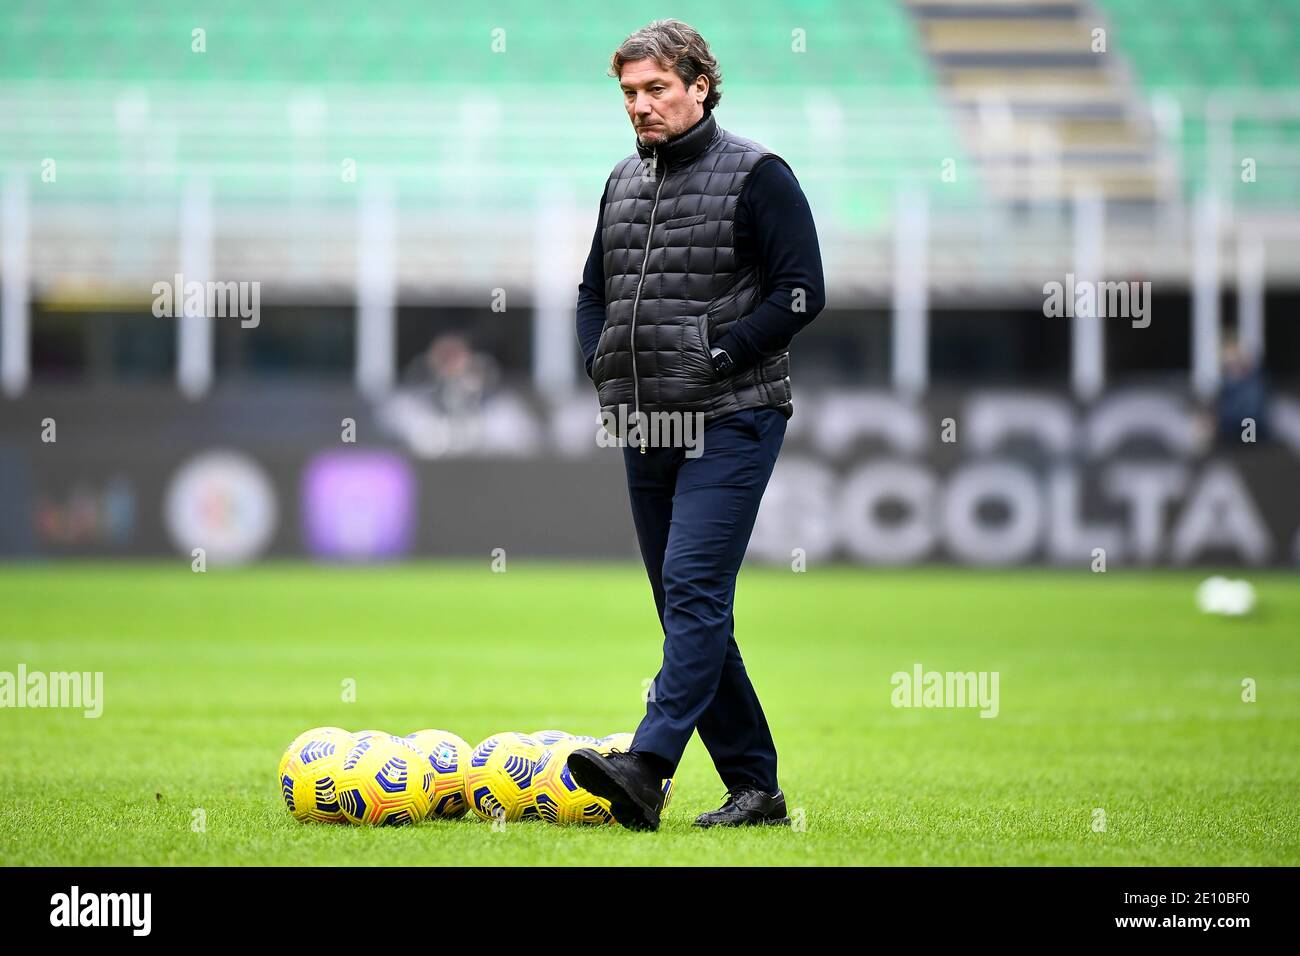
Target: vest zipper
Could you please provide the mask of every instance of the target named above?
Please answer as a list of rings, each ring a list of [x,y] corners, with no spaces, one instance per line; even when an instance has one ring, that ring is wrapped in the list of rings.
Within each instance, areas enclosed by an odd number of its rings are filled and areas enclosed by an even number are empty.
[[[635,349],[635,327],[636,317],[648,263],[648,258],[660,194],[665,176],[657,168],[657,146],[652,152],[652,167],[659,179],[652,208],[641,270],[635,295],[631,321],[630,345],[632,364],[634,392],[634,404],[633,419],[639,423],[639,383],[637,375]],[[640,451],[642,455],[646,453],[646,437],[643,433]]]

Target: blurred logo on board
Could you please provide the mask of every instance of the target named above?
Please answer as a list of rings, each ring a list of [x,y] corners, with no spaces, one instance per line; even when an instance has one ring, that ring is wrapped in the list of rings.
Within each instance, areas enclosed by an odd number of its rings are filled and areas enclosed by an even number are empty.
[[[402,556],[409,551],[416,514],[417,483],[409,463],[397,454],[381,451],[328,451],[316,455],[305,467],[302,482],[302,518],[305,541],[309,552],[318,557],[346,560],[378,560]]]
[[[274,536],[278,519],[278,506],[273,486],[262,467],[246,455],[231,451],[210,451],[191,458],[177,470],[167,489],[164,505],[164,518],[168,532],[177,548],[188,555],[196,548],[203,548],[208,562],[218,564],[238,564],[260,556]]]

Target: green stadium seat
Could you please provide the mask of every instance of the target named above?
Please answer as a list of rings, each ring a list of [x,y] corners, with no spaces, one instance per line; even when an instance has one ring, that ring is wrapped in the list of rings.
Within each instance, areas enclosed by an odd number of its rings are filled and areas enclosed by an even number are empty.
[[[213,169],[217,197],[233,202],[278,198],[297,191],[342,202],[355,202],[355,189],[329,174],[319,183],[305,183],[293,162],[297,156],[331,165],[350,155],[366,169],[396,166],[402,195],[450,205],[532,206],[540,161],[580,193],[605,176],[611,158],[631,145],[626,129],[591,131],[602,147],[574,146],[566,133],[507,121],[517,103],[502,103],[501,120],[477,146],[485,164],[470,194],[445,162],[458,159],[461,147],[441,132],[375,137],[343,107],[364,89],[381,100],[385,87],[424,89],[432,103],[445,91],[459,105],[468,90],[489,97],[536,89],[550,108],[547,86],[589,92],[608,82],[611,112],[617,109],[614,82],[605,76],[610,54],[623,36],[662,13],[651,5],[597,6],[583,20],[543,15],[536,3],[517,0],[461,7],[452,15],[419,0],[338,9],[309,0],[210,0],[176,5],[168,0],[9,0],[0,6],[0,82],[48,80],[107,90],[108,116],[93,128],[67,128],[53,141],[0,127],[0,166],[34,167],[33,152],[63,156],[60,197],[124,195],[145,188],[129,163],[138,155],[117,128],[111,100],[124,90],[141,89],[154,99],[154,119],[182,107],[188,117],[222,116],[216,127],[160,133],[182,168]],[[902,89],[917,97],[928,123],[891,130],[845,128],[842,162],[862,172],[851,187],[833,190],[840,206],[827,214],[863,229],[880,228],[892,216],[894,184],[942,157],[963,155],[908,10],[895,0],[834,0],[813,4],[784,0],[758,0],[741,9],[723,0],[689,0],[672,11],[702,29],[722,61],[727,105],[760,117],[768,109],[799,116],[811,98],[823,93],[877,106],[888,117]],[[303,144],[295,135],[283,105],[288,96],[315,88],[332,106],[318,139]],[[803,169],[815,169],[820,157],[798,142],[779,145]],[[242,124],[231,111],[231,96],[246,98],[251,122]],[[494,27],[506,29],[507,53],[495,55],[489,47]],[[197,26],[207,30],[207,52],[190,52],[191,31]],[[806,29],[808,52],[791,51],[791,30]],[[968,176],[943,195],[968,196],[978,187]],[[41,121],[40,103],[23,106],[32,124]],[[99,173],[72,176],[95,163]]]

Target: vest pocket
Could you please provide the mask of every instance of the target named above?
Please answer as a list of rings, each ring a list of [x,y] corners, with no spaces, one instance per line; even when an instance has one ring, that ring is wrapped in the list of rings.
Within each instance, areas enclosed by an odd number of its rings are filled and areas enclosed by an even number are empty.
[[[599,388],[602,381],[602,365],[614,349],[611,337],[611,328],[608,315],[606,323],[599,338],[592,362],[592,382]]]
[[[702,354],[705,360],[710,381],[714,376],[713,362],[711,352],[709,321],[709,315],[706,313],[697,319]]]
[[[680,315],[676,321],[679,338],[678,354],[672,370],[662,369],[671,383],[670,391],[676,393],[670,401],[675,405],[687,405],[708,400],[715,383],[716,376],[709,353],[707,315]]]
[[[707,217],[704,213],[698,215],[679,217],[662,222],[660,225],[662,229],[667,230],[687,227],[702,224],[706,221]]]

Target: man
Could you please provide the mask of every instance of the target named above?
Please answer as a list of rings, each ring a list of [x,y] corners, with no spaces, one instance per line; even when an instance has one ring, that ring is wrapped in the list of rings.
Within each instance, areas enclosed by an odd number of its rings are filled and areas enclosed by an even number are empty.
[[[676,20],[660,20],[633,33],[612,56],[610,73],[619,79],[627,112],[637,136],[636,153],[619,163],[609,176],[577,303],[577,336],[606,422],[632,422],[621,434],[633,520],[665,637],[662,666],[651,687],[646,713],[626,754],[576,750],[567,763],[578,785],[610,801],[614,817],[629,830],[658,828],[662,780],[673,775],[693,731],[698,731],[728,791],[723,807],[694,821],[700,826],[788,823],[785,799],[778,785],[776,747],[734,638],[733,602],[736,580],[761,500],[793,412],[787,345],[824,307],[824,284],[815,227],[803,193],[786,162],[757,143],[720,129],[712,114],[720,98],[720,72],[707,44],[694,29]],[[682,447],[649,447],[644,420],[655,415],[695,414],[703,425],[701,454],[687,455]]]
[[[1248,419],[1255,423],[1255,437],[1257,441],[1268,441],[1270,437],[1269,404],[1269,389],[1262,364],[1243,344],[1238,335],[1228,334],[1221,349],[1222,378],[1215,404],[1218,443],[1238,448],[1242,444],[1244,423]]]

